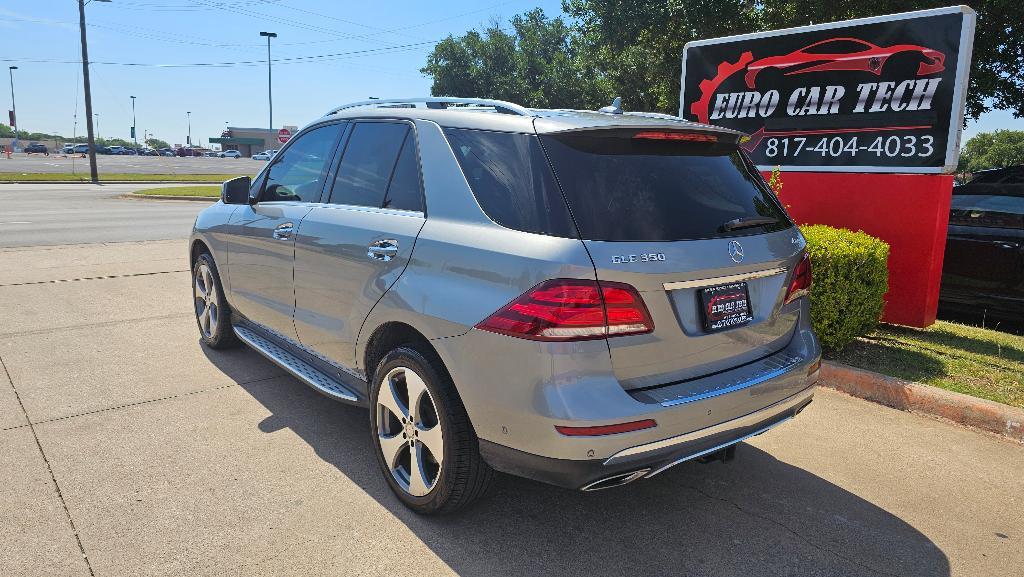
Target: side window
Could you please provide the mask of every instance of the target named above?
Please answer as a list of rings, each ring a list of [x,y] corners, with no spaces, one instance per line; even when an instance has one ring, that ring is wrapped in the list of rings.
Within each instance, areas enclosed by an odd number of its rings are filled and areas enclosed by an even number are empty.
[[[383,205],[388,184],[395,169],[399,154],[409,129],[408,125],[401,123],[364,122],[355,124],[341,160],[330,198],[330,203],[380,208]]]
[[[536,136],[524,134],[448,128],[445,133],[466,178],[479,205],[491,220],[507,228],[527,232],[570,238],[578,236],[566,205]]]
[[[1000,228],[1019,229],[1024,228],[1024,197],[993,195],[954,195],[952,199],[949,223],[953,225],[992,228]]]
[[[388,208],[415,211],[424,211],[419,166],[416,153],[415,135],[411,130],[407,135],[384,200],[383,208]]]
[[[276,157],[266,175],[266,184],[260,201],[284,201],[319,202],[325,165],[332,155],[334,144],[343,126],[342,124],[332,124],[313,129],[303,134],[283,152]]]

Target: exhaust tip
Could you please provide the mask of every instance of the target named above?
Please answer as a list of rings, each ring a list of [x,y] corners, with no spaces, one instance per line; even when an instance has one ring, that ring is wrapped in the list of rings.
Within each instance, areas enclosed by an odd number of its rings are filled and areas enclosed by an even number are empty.
[[[584,486],[581,490],[587,492],[595,491],[617,487],[633,482],[645,476],[650,471],[649,467],[641,470],[613,475],[593,482]]]

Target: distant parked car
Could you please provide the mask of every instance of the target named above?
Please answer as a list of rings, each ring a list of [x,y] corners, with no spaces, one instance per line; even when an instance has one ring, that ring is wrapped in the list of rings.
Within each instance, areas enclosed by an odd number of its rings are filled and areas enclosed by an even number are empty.
[[[241,153],[237,150],[226,150],[219,153],[217,157],[226,158],[236,158],[236,159],[241,157]]]
[[[97,154],[109,155],[113,154],[110,147],[105,146],[101,145],[96,145],[96,149],[95,149]]]
[[[37,153],[48,154],[48,149],[45,145],[38,143],[31,143],[23,150],[27,153]]]
[[[175,152],[173,149],[169,148],[163,148],[159,150],[159,152],[161,156],[175,156]]]
[[[78,154],[86,154],[89,150],[89,146],[86,144],[78,144],[73,147],[73,153]]]
[[[109,154],[116,155],[122,155],[126,153],[124,147],[117,145],[108,147]]]
[[[945,308],[979,316],[994,316],[1016,321],[1024,321],[1024,164],[1005,168],[978,172],[971,181],[953,189],[939,303]]]
[[[256,154],[252,156],[252,159],[257,160],[270,160],[275,156],[278,151],[276,150],[266,150]]]

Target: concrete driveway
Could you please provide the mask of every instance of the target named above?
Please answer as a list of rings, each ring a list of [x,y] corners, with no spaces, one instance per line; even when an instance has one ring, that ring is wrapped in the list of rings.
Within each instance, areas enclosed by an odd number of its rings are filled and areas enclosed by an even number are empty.
[[[869,576],[1021,575],[1024,562],[1021,512],[1024,507],[1024,446],[822,390],[801,417],[740,447],[732,464],[684,464],[653,479],[614,490],[585,495],[503,475],[476,508],[449,518],[420,518],[408,512],[391,496],[372,456],[366,412],[321,397],[251,351],[214,352],[201,347],[191,314],[185,240],[0,249],[0,576],[275,575],[483,575],[578,576],[602,575]]]

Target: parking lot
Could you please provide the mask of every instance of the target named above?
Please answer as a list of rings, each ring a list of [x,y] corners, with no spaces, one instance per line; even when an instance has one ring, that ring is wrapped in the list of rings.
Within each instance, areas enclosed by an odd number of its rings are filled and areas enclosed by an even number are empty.
[[[126,156],[112,155],[97,155],[98,170],[102,173],[169,174],[254,174],[266,163],[248,158],[186,157]],[[65,156],[53,153],[49,155],[16,153],[9,159],[5,156],[0,156],[0,172],[49,173],[69,173],[89,174],[89,159],[71,155]]]
[[[92,210],[90,221],[67,223],[59,245],[20,246],[11,225],[0,226],[0,309],[0,446],[0,575],[443,575],[774,575],[859,575],[938,576],[1019,575],[1024,564],[1021,525],[1024,447],[1002,439],[821,390],[812,405],[795,420],[739,446],[737,460],[727,465],[685,463],[655,478],[615,490],[584,494],[503,475],[476,508],[450,518],[418,518],[394,499],[376,467],[365,412],[322,397],[248,349],[215,352],[201,347],[191,310],[186,238],[198,202],[121,200],[116,187],[79,186],[72,191],[37,185],[38,197],[24,187],[0,186],[6,209],[28,221],[32,199],[75,195],[78,210]],[[115,239],[101,240],[91,232],[124,219],[126,209],[134,214]],[[204,162],[254,166],[251,160],[174,159],[181,163]]]

